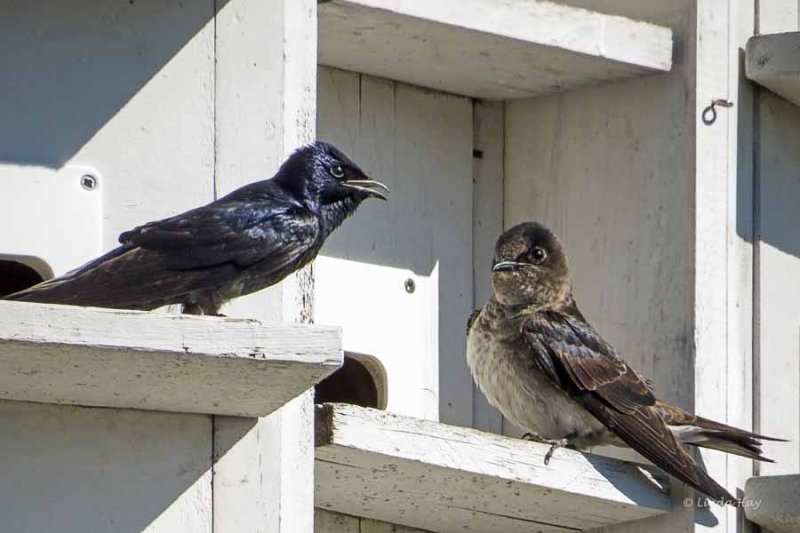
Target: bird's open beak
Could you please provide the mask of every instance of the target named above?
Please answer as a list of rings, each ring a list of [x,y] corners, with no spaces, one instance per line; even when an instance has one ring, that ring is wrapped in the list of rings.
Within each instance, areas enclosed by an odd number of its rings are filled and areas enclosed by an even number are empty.
[[[492,272],[513,271],[521,268],[528,265],[522,263],[511,261],[503,261],[495,264],[492,268]]]
[[[341,185],[364,192],[371,196],[379,198],[383,200],[387,200],[387,195],[390,191],[385,185],[380,182],[368,179],[363,180],[349,180],[341,183],[343,184]]]

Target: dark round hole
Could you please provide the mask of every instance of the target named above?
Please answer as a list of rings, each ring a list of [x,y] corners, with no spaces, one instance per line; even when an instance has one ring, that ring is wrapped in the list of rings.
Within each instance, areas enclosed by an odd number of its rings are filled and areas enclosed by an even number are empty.
[[[42,276],[33,269],[19,262],[6,260],[0,260],[0,297],[5,296],[32,286],[43,281]]]
[[[378,387],[372,374],[364,364],[355,358],[345,355],[343,366],[315,386],[315,403],[344,403],[373,408],[383,408]]]

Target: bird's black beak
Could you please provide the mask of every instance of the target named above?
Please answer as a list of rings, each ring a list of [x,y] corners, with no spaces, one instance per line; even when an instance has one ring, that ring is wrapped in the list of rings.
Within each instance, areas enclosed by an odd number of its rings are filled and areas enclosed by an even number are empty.
[[[369,179],[362,180],[350,180],[342,182],[343,186],[367,193],[370,196],[376,197],[386,201],[389,190],[387,186],[377,181]]]
[[[526,264],[512,261],[503,261],[495,264],[492,268],[492,272],[513,271],[522,268]]]

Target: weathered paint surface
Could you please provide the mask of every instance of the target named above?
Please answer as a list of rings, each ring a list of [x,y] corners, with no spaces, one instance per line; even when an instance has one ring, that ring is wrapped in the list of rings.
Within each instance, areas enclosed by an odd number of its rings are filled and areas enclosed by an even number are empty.
[[[217,194],[221,195],[251,181],[271,176],[286,157],[301,144],[313,140],[315,127],[316,39],[316,0],[232,0],[218,3],[217,32],[215,184]],[[313,529],[313,410],[311,394],[307,392],[267,417],[248,420],[218,417],[214,421],[214,531],[234,531],[238,533],[310,533]],[[274,287],[239,299],[223,311],[234,316],[254,317],[266,322],[308,322],[313,304],[313,279],[308,268]]]
[[[582,530],[609,524],[621,523],[665,513],[670,505],[670,497],[661,490],[664,478],[656,480],[647,472],[629,463],[560,449],[546,466],[543,460],[549,446],[424,420],[341,404],[324,404],[317,407],[316,504],[320,508],[446,533],[469,531],[484,533],[526,533],[532,530],[550,532]]]
[[[265,416],[301,394],[341,365],[340,334],[336,328],[292,325],[262,326],[258,321],[226,318],[166,315],[161,313],[112,310],[0,301],[0,399],[166,411],[249,416]]]
[[[466,321],[472,306],[472,101],[336,69],[319,68],[319,138],[331,141],[356,160],[369,175],[386,183],[392,191],[388,203],[369,201],[327,241],[317,265],[317,323],[344,325],[344,349],[374,355],[382,361],[389,376],[389,410],[469,426],[472,422],[472,401],[471,380],[464,358]],[[416,287],[411,294],[405,288],[405,279],[411,279]]]
[[[93,255],[115,246],[119,233],[143,222],[174,214],[211,200],[213,188],[214,134],[213,100],[214,50],[214,1],[187,3],[181,1],[105,3],[82,1],[39,4],[4,3],[0,17],[0,52],[4,73],[0,78],[0,174],[5,185],[48,170],[67,177],[59,170],[72,165],[92,167],[101,178],[96,193],[102,200],[102,219],[94,219],[90,236],[98,232]],[[211,418],[198,415],[172,415],[10,403],[3,405],[2,479],[4,528],[19,531],[211,531]],[[25,224],[3,220],[4,226],[27,232],[48,231],[60,236],[58,244],[69,258],[73,241],[83,241],[82,232],[57,225],[58,219],[44,218]],[[36,202],[36,198],[18,198],[19,202]]]
[[[477,309],[485,304],[492,294],[491,271],[494,254],[494,245],[503,228],[503,219],[505,127],[504,118],[505,112],[504,103],[475,101],[473,111],[474,136],[473,173],[473,308]],[[472,427],[495,433],[502,433],[502,415],[490,405],[477,386],[473,382],[473,420]]]
[[[753,36],[747,43],[746,52],[746,70],[748,78],[752,80],[794,104],[800,107],[800,31],[795,31],[786,33]]]
[[[341,514],[321,509],[315,509],[315,533],[426,533],[425,531],[400,525],[364,518]]]
[[[170,414],[127,410],[86,408],[0,401],[0,469],[2,476],[0,487],[0,513],[3,530],[24,533],[51,531],[69,532],[144,531],[151,533],[168,533],[179,531],[211,533],[211,417],[203,415]]]
[[[533,0],[462,0],[456,10],[449,1],[333,0],[320,6],[320,64],[385,77],[456,94],[496,100],[527,97],[662,71],[669,71],[672,63],[672,37],[670,29],[621,17],[575,8],[558,3]]]
[[[292,148],[313,138],[316,61],[316,2],[227,0],[188,3],[176,0],[160,2],[143,1],[105,4],[81,0],[64,4],[4,4],[0,18],[0,61],[11,75],[0,76],[0,147],[0,172],[7,183],[32,177],[31,171],[57,173],[68,165],[87,165],[99,171],[103,220],[93,220],[92,229],[102,233],[102,243],[92,254],[114,246],[121,231],[198,206],[246,182],[269,177]],[[166,531],[204,531],[213,528],[222,531],[311,532],[313,525],[313,454],[311,399],[306,393],[283,412],[275,413],[263,422],[226,425],[227,417],[214,421],[215,439],[207,418],[203,432],[185,443],[187,448],[204,447],[206,457],[215,456],[213,499],[172,498],[159,503],[165,516],[191,514],[198,522],[165,526]],[[309,300],[306,281],[256,295],[223,312],[274,321],[303,314],[298,309]],[[59,235],[64,248],[81,239],[81,228],[49,226],[45,222],[21,226],[33,231],[39,226]],[[150,438],[181,440],[178,427],[192,416],[175,415]],[[59,530],[92,530],[93,501],[79,509],[87,523]],[[139,485],[144,503],[165,494]],[[129,428],[121,427],[103,438],[111,442],[126,435]],[[204,464],[206,494],[211,495],[210,464]],[[97,418],[113,420],[115,411],[100,411]],[[42,449],[41,463],[51,464],[50,451]],[[138,513],[135,496],[127,505]]]

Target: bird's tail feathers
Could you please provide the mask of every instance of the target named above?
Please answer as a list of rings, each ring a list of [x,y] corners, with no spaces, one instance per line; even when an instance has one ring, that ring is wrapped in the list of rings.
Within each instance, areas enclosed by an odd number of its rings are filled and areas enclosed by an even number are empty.
[[[764,462],[775,462],[761,454],[762,441],[776,441],[785,442],[785,440],[754,433],[700,417],[696,417],[692,424],[684,426],[677,426],[678,439],[687,444],[721,451]]]

